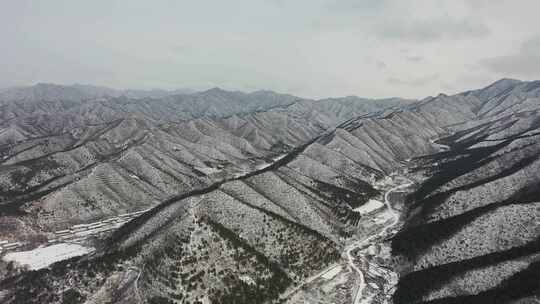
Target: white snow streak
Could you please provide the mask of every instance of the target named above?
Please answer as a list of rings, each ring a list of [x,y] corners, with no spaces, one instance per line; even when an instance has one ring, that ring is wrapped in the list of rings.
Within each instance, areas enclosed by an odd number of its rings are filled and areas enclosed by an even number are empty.
[[[56,262],[92,252],[94,249],[75,244],[62,243],[44,247],[39,247],[33,250],[17,252],[8,252],[2,259],[7,262],[13,261],[22,265],[26,265],[33,270],[44,268]]]

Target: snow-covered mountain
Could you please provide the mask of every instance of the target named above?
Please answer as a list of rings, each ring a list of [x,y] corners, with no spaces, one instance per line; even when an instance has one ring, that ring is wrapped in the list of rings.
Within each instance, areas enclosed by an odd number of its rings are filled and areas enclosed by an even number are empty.
[[[4,95],[0,113],[1,190],[0,245],[5,252],[1,265],[0,299],[7,303],[204,303],[303,303],[312,301],[342,303],[365,301],[404,303],[526,303],[538,300],[538,263],[540,227],[537,190],[540,125],[540,83],[504,79],[484,88],[450,96],[443,94],[418,101],[399,99],[373,100],[354,97],[312,100],[265,91],[245,93],[212,89],[204,92],[139,98],[99,94],[54,93]],[[27,256],[52,244],[75,244],[82,247],[63,249],[52,266],[35,272],[24,271],[23,263],[42,265],[44,261]]]
[[[158,98],[173,95],[193,93],[187,89],[171,90],[171,91],[155,89],[153,90],[119,90],[106,87],[79,84],[69,85],[59,85],[48,83],[39,83],[35,85],[24,87],[15,87],[0,90],[0,101],[20,101],[24,100],[45,101],[66,100],[77,101],[81,101],[105,97],[117,97],[124,96],[130,98]]]

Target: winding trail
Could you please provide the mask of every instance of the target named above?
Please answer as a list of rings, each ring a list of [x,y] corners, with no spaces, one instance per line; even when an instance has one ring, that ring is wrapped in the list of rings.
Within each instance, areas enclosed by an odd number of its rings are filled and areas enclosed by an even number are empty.
[[[359,267],[355,265],[351,252],[356,249],[362,249],[370,245],[372,240],[385,235],[389,229],[395,226],[399,221],[399,215],[393,208],[389,200],[389,195],[393,192],[410,186],[414,184],[412,181],[408,180],[408,182],[394,187],[387,191],[384,196],[385,204],[388,210],[392,215],[392,222],[388,225],[384,227],[382,231],[377,234],[373,235],[366,239],[349,244],[344,250],[346,254],[350,267],[356,272],[357,272],[360,278],[360,284],[353,299],[353,304],[358,304],[362,297],[363,291],[366,285],[363,273]],[[280,296],[281,299],[287,299],[300,290],[300,289],[331,271],[340,266],[338,263],[334,263],[324,269],[316,274],[308,278],[291,290],[285,293]]]
[[[138,286],[138,282],[140,278],[142,273],[143,272],[136,268],[133,268],[129,270],[134,270],[138,272],[137,276],[134,282],[134,289],[136,293],[136,296],[138,300],[138,303],[144,303],[144,301],[140,293],[139,287]]]
[[[316,274],[306,279],[300,284],[291,290],[285,293],[280,296],[281,299],[286,299],[288,298],[297,292],[302,288],[308,284],[312,282],[338,267],[340,267],[340,265],[336,263],[332,264]]]
[[[360,283],[357,290],[356,294],[353,299],[353,304],[358,304],[362,297],[366,284],[363,272],[361,270],[354,262],[354,258],[352,257],[351,252],[356,249],[362,249],[368,246],[373,239],[377,238],[386,234],[388,230],[394,227],[399,221],[399,215],[393,208],[389,200],[389,195],[393,192],[411,186],[413,183],[409,180],[410,182],[396,186],[387,191],[384,196],[384,202],[388,210],[392,215],[392,221],[389,225],[385,226],[381,232],[361,241],[355,242],[346,247],[346,253],[348,260],[349,264],[353,270],[357,272],[360,278]]]

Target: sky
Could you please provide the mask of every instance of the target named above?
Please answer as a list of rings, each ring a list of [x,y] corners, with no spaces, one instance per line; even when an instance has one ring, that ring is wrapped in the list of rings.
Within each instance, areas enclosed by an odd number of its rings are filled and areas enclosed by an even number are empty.
[[[64,84],[91,84],[123,89],[202,89],[217,87],[233,90],[252,91],[264,89],[313,98],[352,95],[376,98],[397,96],[411,98],[420,98],[441,93],[451,94],[484,86],[501,78],[540,79],[540,1],[536,0],[223,0],[156,0],[150,1],[128,0],[99,0],[85,1],[63,0],[34,1],[24,0],[1,0],[0,87],[29,85],[41,82]]]

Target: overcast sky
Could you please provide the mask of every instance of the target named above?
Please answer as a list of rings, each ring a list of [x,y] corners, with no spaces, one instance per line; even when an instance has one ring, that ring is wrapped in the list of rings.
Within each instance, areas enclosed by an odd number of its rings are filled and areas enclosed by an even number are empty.
[[[382,97],[397,96],[419,98],[444,92],[452,93],[482,86],[501,78],[540,79],[540,0],[425,0],[274,0],[120,1],[108,0],[76,1],[45,1],[5,0],[0,11],[0,87],[49,82],[64,84],[82,83],[108,86],[116,88],[162,89],[185,88],[202,89],[216,86],[247,91],[267,89],[309,97],[356,95],[367,97]]]

